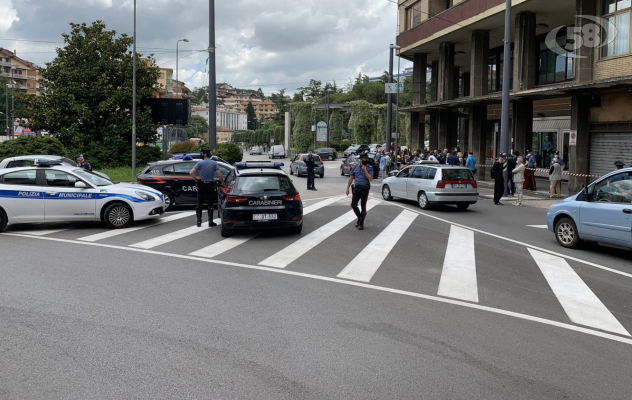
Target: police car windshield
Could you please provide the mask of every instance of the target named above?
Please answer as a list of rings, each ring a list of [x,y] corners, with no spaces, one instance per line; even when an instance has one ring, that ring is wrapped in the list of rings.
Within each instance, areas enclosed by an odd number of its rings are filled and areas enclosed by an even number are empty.
[[[84,169],[77,169],[72,171],[84,180],[94,185],[99,186],[107,186],[115,184],[111,181],[93,173]]]
[[[241,176],[237,183],[237,191],[240,193],[249,193],[271,191],[283,191],[290,190],[292,186],[290,181],[286,176],[278,175],[264,176],[266,175],[257,175],[255,176]]]

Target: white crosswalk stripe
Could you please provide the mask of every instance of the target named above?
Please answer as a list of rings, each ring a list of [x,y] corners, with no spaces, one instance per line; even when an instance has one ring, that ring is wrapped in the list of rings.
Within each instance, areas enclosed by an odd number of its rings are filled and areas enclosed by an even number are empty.
[[[79,238],[77,240],[81,241],[90,242],[94,242],[105,239],[110,238],[132,232],[147,228],[152,227],[177,220],[191,216],[195,214],[195,212],[183,212],[176,214],[172,215],[155,220],[154,219],[154,223],[141,226],[133,226],[129,228],[117,229],[110,230],[96,234]]]
[[[365,282],[369,282],[396,244],[401,238],[419,214],[404,210],[362,251],[336,276],[340,278]]]
[[[575,323],[623,335],[630,336],[629,332],[625,329],[567,262],[565,259],[532,249],[528,249],[563,308],[571,321]]]
[[[66,229],[57,229],[55,230],[39,230],[19,231],[12,231],[12,233],[18,233],[33,236],[43,236],[61,232],[68,230]]]
[[[194,226],[173,232],[137,243],[130,245],[130,247],[145,249],[149,249],[171,242],[175,240],[181,239],[186,237],[203,231],[211,228],[206,224],[204,224],[200,227]],[[217,223],[221,222],[220,218],[213,221]]]
[[[457,226],[451,226],[438,292],[438,295],[448,297],[474,302],[478,302],[478,291],[476,271],[474,241],[474,232]]]
[[[240,234],[240,235],[222,240],[190,254],[191,256],[195,256],[208,258],[212,258],[231,250],[247,242],[258,235],[256,234]],[[303,213],[304,216],[330,205],[342,199],[344,196],[336,196],[338,197],[329,198],[304,208]]]
[[[330,222],[311,233],[303,237],[270,257],[259,263],[260,265],[278,268],[284,268],[293,262],[353,221],[357,218],[353,211],[349,211],[336,219]],[[367,204],[367,211],[379,204],[381,201],[370,199]]]

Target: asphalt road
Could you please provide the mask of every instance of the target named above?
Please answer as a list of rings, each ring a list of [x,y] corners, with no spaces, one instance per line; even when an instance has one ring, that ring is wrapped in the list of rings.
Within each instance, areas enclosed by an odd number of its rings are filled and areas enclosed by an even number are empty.
[[[543,200],[528,201],[526,207],[496,206],[484,197],[467,211],[445,206],[422,212],[413,201],[382,201],[376,181],[364,232],[357,231],[349,217],[349,199],[344,197],[346,177],[339,176],[340,161],[326,162],[326,178],[316,180],[317,193],[305,191],[305,178],[292,177],[309,211],[301,236],[267,231],[255,236],[238,236],[225,243],[216,228],[195,230],[191,208],[179,208],[164,217],[168,222],[139,222],[134,230],[113,234],[99,224],[47,224],[9,227],[0,240],[0,399],[182,398],[247,399],[629,399],[632,392],[632,263],[629,251],[591,245],[573,252],[559,247],[551,233],[537,225],[545,225]]]

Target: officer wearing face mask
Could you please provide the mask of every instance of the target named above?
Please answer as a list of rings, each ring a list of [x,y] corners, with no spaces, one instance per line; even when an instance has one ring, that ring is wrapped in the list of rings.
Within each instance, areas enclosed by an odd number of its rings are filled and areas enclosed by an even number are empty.
[[[349,196],[351,184],[354,184],[352,192],[352,202],[351,206],[358,219],[356,226],[357,230],[363,230],[364,221],[367,213],[367,203],[370,190],[370,183],[373,179],[373,169],[368,155],[370,151],[368,145],[363,145],[356,151],[361,161],[353,166],[351,170],[345,195]],[[361,207],[358,207],[358,203],[361,203]]]

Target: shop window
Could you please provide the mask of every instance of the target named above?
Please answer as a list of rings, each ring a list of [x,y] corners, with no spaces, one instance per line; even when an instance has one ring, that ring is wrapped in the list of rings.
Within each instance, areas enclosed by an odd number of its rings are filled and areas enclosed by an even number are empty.
[[[538,167],[548,168],[550,166],[556,151],[558,151],[558,134],[556,130],[555,132],[533,132],[532,137],[532,150],[535,156]]]
[[[604,0],[603,7],[603,17],[615,26],[617,31],[616,35],[613,41],[602,46],[602,57],[607,57],[630,53],[629,43],[630,35],[630,8],[632,4],[632,0]],[[606,31],[601,31],[601,38],[604,42],[608,36]]]
[[[558,83],[573,79],[573,63],[574,51],[567,51],[563,54],[558,54],[549,49],[545,42],[546,35],[539,36],[538,85]],[[567,44],[567,36],[563,34],[558,34],[557,39],[558,49],[564,49]],[[566,31],[562,29],[558,32],[562,33]]]

